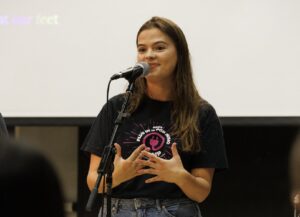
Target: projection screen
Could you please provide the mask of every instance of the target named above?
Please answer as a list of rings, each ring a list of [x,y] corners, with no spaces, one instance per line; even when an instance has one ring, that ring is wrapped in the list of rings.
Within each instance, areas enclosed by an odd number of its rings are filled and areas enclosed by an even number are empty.
[[[96,116],[106,100],[106,89],[110,76],[135,64],[136,60],[136,50],[135,41],[136,33],[141,25],[152,16],[161,16],[171,19],[181,27],[189,43],[195,82],[201,95],[214,106],[220,116],[242,117],[255,116],[300,116],[300,0],[255,0],[229,1],[217,0],[208,1],[198,0],[185,1],[177,0],[154,0],[150,1],[138,0],[83,1],[57,0],[2,0],[0,10],[0,111],[6,117],[92,117]],[[127,86],[126,79],[112,82],[110,96],[124,92]]]

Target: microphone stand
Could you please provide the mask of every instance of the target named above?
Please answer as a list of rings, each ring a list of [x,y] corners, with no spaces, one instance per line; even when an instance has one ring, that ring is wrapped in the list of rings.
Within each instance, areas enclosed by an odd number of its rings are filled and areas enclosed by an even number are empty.
[[[114,168],[113,162],[114,162],[115,153],[115,149],[113,143],[117,132],[119,127],[122,123],[124,118],[129,116],[128,115],[128,114],[124,112],[127,106],[129,99],[132,94],[134,87],[134,80],[136,79],[131,79],[130,78],[128,87],[126,91],[126,95],[120,112],[114,123],[114,127],[110,140],[109,144],[105,146],[102,156],[102,158],[97,171],[98,172],[98,176],[94,187],[91,192],[87,203],[86,208],[87,211],[91,211],[98,193],[98,189],[101,182],[102,177],[106,174],[107,192],[106,190],[107,200],[107,217],[111,217],[111,205],[112,183],[112,175]],[[104,193],[103,191],[102,197],[104,197]]]

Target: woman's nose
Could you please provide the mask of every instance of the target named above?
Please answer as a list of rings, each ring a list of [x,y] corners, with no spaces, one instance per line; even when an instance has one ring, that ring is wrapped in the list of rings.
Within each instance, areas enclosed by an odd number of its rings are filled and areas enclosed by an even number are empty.
[[[151,59],[155,58],[155,52],[154,54],[153,50],[148,50],[145,55],[146,59]]]

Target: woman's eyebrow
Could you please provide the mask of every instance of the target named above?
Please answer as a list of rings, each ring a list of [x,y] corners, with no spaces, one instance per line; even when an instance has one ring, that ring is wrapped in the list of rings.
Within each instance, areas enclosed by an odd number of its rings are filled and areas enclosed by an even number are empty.
[[[168,43],[164,41],[157,41],[155,42],[151,45],[163,44],[167,45]],[[141,43],[137,45],[138,47],[141,46],[146,46],[146,44]]]

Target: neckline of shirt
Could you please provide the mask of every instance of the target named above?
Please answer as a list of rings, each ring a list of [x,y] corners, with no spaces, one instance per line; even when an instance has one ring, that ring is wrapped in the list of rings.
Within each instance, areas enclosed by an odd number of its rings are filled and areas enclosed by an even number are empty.
[[[174,101],[170,100],[163,100],[165,101],[162,100],[154,99],[145,94],[144,97],[145,100],[148,101],[149,101],[162,104],[170,104]]]

